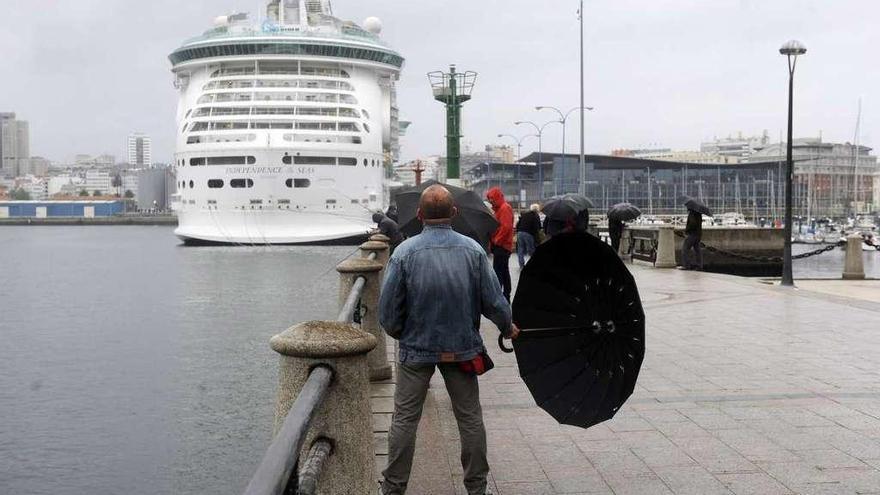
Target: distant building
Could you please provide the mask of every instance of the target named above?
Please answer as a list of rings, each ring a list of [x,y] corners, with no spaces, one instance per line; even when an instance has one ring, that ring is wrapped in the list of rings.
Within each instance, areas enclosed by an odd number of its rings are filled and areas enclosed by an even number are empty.
[[[71,196],[77,196],[84,188],[85,182],[83,178],[77,175],[66,174],[62,174],[48,178],[48,193],[50,197],[58,195]]]
[[[106,217],[123,213],[125,204],[121,201],[85,201],[0,201],[0,218],[38,218],[71,217],[83,218]]]
[[[422,168],[421,181],[433,180],[444,182],[446,177],[445,170],[445,161],[438,156],[434,155],[420,158],[409,162],[395,165],[393,172],[393,177],[398,181],[406,185],[415,185],[415,168]]]
[[[794,193],[795,197],[795,206],[813,216],[841,216],[856,213],[867,213],[880,210],[880,169],[875,155],[871,155],[872,149],[866,146],[856,146],[850,143],[828,143],[819,138],[800,138],[793,141],[792,152],[795,163]],[[748,161],[774,161],[785,162],[787,150],[785,143],[774,143],[754,152]]]
[[[30,200],[37,201],[42,201],[47,200],[49,196],[48,191],[48,180],[30,175],[29,175],[25,177],[21,177],[16,180],[17,184],[17,189],[21,189],[28,193]]]
[[[41,157],[33,157],[26,159],[22,159],[18,161],[19,165],[17,172],[17,177],[22,177],[30,175],[41,177],[47,176],[51,167],[51,163],[48,159]]]
[[[585,193],[601,212],[616,203],[631,202],[648,214],[667,214],[684,212],[679,197],[687,195],[700,199],[717,213],[736,212],[749,217],[780,218],[784,209],[785,143],[776,143],[753,151],[748,160],[737,163],[696,163],[620,156],[586,155]],[[838,218],[857,213],[866,213],[880,209],[877,187],[880,183],[880,168],[870,148],[863,146],[857,148],[851,144],[825,143],[820,139],[796,139],[793,146],[795,169],[793,193],[793,210],[795,215],[818,218],[827,216]],[[536,168],[537,153],[522,159],[522,166],[515,169],[508,165],[479,164],[471,173],[475,178],[472,188],[481,190],[488,184],[502,186],[507,193],[525,189],[528,202],[537,199]],[[579,156],[544,153],[542,157],[543,197],[579,191]]]
[[[9,177],[15,177],[22,175],[20,170],[29,168],[30,149],[29,144],[29,126],[27,121],[16,120],[16,113],[0,113],[0,174]]]
[[[154,167],[137,170],[137,185],[136,198],[137,208],[141,210],[147,210],[151,209],[164,210],[168,210],[168,199],[170,196],[168,189],[168,179],[171,175],[170,170],[167,166],[154,166]]]
[[[650,148],[648,149],[616,149],[612,151],[611,156],[628,157],[643,159],[658,160],[689,163],[737,163],[741,160],[735,157],[705,151],[683,150],[673,150],[670,148]]]
[[[143,133],[133,133],[128,136],[127,144],[128,158],[128,163],[131,168],[141,168],[152,166],[151,149],[151,138]]]
[[[112,184],[114,176],[107,170],[94,169],[90,169],[85,172],[85,180],[83,186],[83,188],[92,196],[96,190],[102,195],[111,195],[116,194],[116,189]]]
[[[110,168],[116,166],[116,156],[105,154],[94,156],[86,154],[78,154],[75,158],[75,166],[83,168]]]
[[[744,137],[740,132],[737,137],[715,138],[714,140],[701,143],[700,151],[706,153],[731,158],[738,162],[742,161],[746,161],[757,151],[769,145],[770,141],[768,132],[765,130],[761,136],[755,137]]]

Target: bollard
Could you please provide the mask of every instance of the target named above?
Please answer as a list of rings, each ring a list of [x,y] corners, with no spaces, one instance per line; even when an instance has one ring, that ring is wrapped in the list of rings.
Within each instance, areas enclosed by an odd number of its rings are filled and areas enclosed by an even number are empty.
[[[846,280],[860,280],[865,279],[865,275],[863,261],[862,243],[864,242],[860,234],[856,233],[847,237],[845,264],[842,278]]]
[[[674,268],[677,266],[675,252],[675,242],[674,227],[671,225],[660,225],[658,235],[658,245],[655,263],[655,268]]]
[[[618,249],[618,255],[621,259],[626,260],[632,261],[631,252],[630,248],[632,241],[631,230],[627,228],[623,232],[620,241]]]
[[[384,269],[388,262],[390,249],[387,243],[379,241],[369,241],[360,245],[360,249],[363,257],[365,258],[374,252],[377,254],[376,261],[380,263]]]
[[[364,258],[350,258],[339,264],[336,269],[340,274],[339,300],[341,306],[345,303],[353,285],[359,277],[364,277],[366,281],[361,296],[361,307],[364,311],[361,323],[361,329],[373,335],[377,343],[376,347],[368,354],[369,372],[370,380],[377,381],[388,379],[392,377],[392,370],[387,358],[384,331],[380,328],[378,318],[378,309],[379,295],[381,286],[380,273],[383,267],[382,263]]]
[[[372,241],[383,242],[387,244],[390,243],[390,238],[381,233],[377,233],[370,236],[369,241]]]
[[[374,493],[376,484],[367,354],[376,344],[375,338],[350,324],[320,321],[313,321],[299,324],[272,338],[270,342],[272,349],[280,354],[279,386],[275,411],[274,432],[278,432],[313,367],[318,364],[327,364],[333,367],[335,375],[327,396],[316,411],[300,456],[300,463],[304,461],[315,439],[325,436],[334,442],[333,455],[327,459],[319,480],[317,494],[326,495]]]

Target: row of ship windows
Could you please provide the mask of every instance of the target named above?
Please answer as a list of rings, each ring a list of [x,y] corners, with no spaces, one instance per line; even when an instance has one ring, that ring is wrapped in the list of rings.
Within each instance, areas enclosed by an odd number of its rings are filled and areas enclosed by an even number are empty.
[[[282,159],[282,163],[286,165],[327,165],[356,166],[359,159],[352,157],[301,156],[295,156],[285,155]],[[252,165],[256,164],[256,158],[253,156],[218,156],[214,157],[194,157],[189,159],[189,166],[217,166],[240,165]],[[381,163],[375,159],[370,160],[365,157],[362,162],[364,167],[370,166],[377,167]],[[187,161],[181,160],[180,165],[185,165]]]
[[[284,134],[282,138],[286,141],[309,143],[352,144],[362,144],[362,138],[359,136],[332,136],[308,134]],[[187,138],[187,144],[204,144],[219,143],[250,142],[256,140],[256,134],[220,134],[218,135],[192,135]]]
[[[188,130],[192,132],[219,130],[271,129],[286,129],[328,131],[347,132],[361,132],[360,124],[353,122],[253,122],[245,121],[239,122],[221,121],[219,122],[194,122]],[[364,123],[363,127],[366,132],[370,132],[369,124]],[[185,126],[183,132],[188,131]]]
[[[249,178],[245,179],[230,179],[229,184],[230,188],[254,188],[254,180]],[[289,188],[306,188],[310,187],[311,183],[310,179],[294,179],[293,178],[285,180],[285,185]],[[224,187],[225,183],[224,179],[211,179],[207,181],[208,188],[219,189]],[[183,189],[195,189],[195,182],[192,180],[187,181],[178,181],[178,188]]]
[[[219,89],[263,88],[295,88],[318,89],[331,89],[349,91],[354,91],[354,87],[350,83],[342,81],[311,80],[305,79],[275,80],[265,80],[257,79],[255,80],[213,81],[210,82],[203,86],[204,91]]]
[[[240,115],[286,115],[309,116],[318,116],[360,118],[361,114],[357,109],[341,107],[332,107],[328,108],[320,107],[205,107],[197,108],[192,114],[193,118],[202,117]]]
[[[276,55],[330,57],[348,60],[355,59],[381,63],[401,68],[404,60],[400,55],[378,50],[321,44],[278,42],[257,42],[253,43],[239,43],[232,45],[219,45],[179,49],[168,57],[174,65],[193,60],[218,57],[241,56],[261,56]],[[228,75],[246,75],[258,73],[255,69],[246,67],[241,69],[222,69],[215,72],[215,77],[220,77]],[[282,69],[272,72],[260,69],[259,74],[293,74],[293,72]],[[332,75],[326,77],[348,77],[344,70],[337,76]],[[308,75],[307,68],[302,68],[297,74]],[[333,71],[336,69],[313,69],[317,71]]]
[[[201,96],[196,103],[200,104],[233,102],[272,101],[307,102],[332,103],[339,103],[355,105],[358,104],[358,100],[353,95],[334,93],[309,93],[291,92],[289,93],[230,93],[208,94]]]
[[[230,76],[257,75],[293,75],[310,76],[331,77],[350,78],[349,72],[341,69],[321,67],[304,67],[300,65],[288,64],[273,64],[270,62],[262,62],[258,72],[255,66],[231,67],[224,67],[214,71],[211,75],[211,78]]]

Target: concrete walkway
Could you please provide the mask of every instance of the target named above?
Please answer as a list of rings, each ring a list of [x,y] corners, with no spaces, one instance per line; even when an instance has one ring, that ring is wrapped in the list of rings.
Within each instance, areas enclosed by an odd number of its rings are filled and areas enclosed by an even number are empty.
[[[481,393],[489,440],[492,491],[497,495],[587,494],[761,494],[880,494],[880,304],[849,298],[845,290],[833,293],[783,289],[748,279],[635,265],[632,269],[639,284],[648,319],[646,356],[635,392],[614,419],[586,430],[559,425],[535,405],[518,374],[514,357],[500,353],[495,344],[497,331],[486,321],[483,335],[498,368],[481,378]],[[422,421],[410,494],[421,495],[463,494],[456,427],[442,379],[436,374]],[[384,465],[394,383],[373,386],[378,469]]]

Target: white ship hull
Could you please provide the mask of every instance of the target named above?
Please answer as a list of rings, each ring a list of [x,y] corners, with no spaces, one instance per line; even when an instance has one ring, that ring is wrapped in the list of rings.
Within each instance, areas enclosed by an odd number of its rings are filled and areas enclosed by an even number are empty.
[[[367,215],[361,218],[345,216],[341,214],[313,213],[289,211],[264,211],[256,212],[245,210],[226,212],[209,211],[182,213],[178,214],[180,226],[175,230],[175,234],[186,243],[197,244],[238,244],[247,245],[270,244],[300,244],[354,242],[364,241],[373,225]]]
[[[175,234],[188,243],[271,244],[330,243],[362,239],[372,226],[371,213],[384,208],[384,169],[392,163],[399,132],[394,85],[404,60],[373,33],[333,17],[328,1],[303,0],[282,2],[270,0],[265,21],[252,23],[242,14],[221,19],[218,27],[178,48],[170,57],[179,93],[175,166],[177,190],[171,202],[180,222]]]

